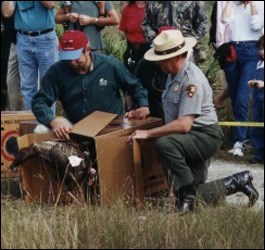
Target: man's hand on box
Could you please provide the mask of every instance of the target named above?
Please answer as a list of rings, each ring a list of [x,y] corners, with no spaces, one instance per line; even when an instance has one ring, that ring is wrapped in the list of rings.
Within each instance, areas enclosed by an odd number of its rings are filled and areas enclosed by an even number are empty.
[[[130,110],[130,111],[126,113],[125,117],[128,117],[130,119],[145,119],[150,113],[149,107],[139,107],[141,108]]]
[[[71,130],[72,127],[70,123],[65,119],[59,118],[55,118],[50,124],[52,128],[53,131],[57,137],[61,139],[65,139],[70,140],[69,134]]]

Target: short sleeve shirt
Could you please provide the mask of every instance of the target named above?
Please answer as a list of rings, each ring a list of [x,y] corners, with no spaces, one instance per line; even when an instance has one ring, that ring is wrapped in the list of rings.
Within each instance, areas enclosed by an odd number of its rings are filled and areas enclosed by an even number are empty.
[[[52,9],[48,9],[43,6],[40,1],[15,1],[15,11],[14,15],[15,27],[16,30],[22,30],[27,32],[30,31],[39,31],[51,28],[54,28],[55,24],[54,19],[55,15],[54,8]]]
[[[162,96],[163,106],[165,118],[165,122],[168,123],[179,118],[180,117],[190,115],[195,115],[196,117],[192,127],[202,127],[218,123],[217,122],[217,117],[215,108],[213,102],[213,97],[212,90],[210,86],[208,81],[201,70],[192,62],[188,61],[180,72],[172,80],[172,76],[168,76],[166,88]]]
[[[86,15],[92,17],[99,17],[99,9],[95,1],[73,1],[73,3],[71,6],[71,12],[75,12],[76,13]],[[90,43],[91,49],[96,50],[103,50],[104,46],[100,31],[97,26],[98,25],[91,24],[93,25],[85,25],[82,31],[86,34],[88,38]],[[113,9],[114,9],[113,4],[111,1],[106,1],[105,4],[105,11],[106,13]],[[75,29],[74,23],[70,23],[70,30]]]

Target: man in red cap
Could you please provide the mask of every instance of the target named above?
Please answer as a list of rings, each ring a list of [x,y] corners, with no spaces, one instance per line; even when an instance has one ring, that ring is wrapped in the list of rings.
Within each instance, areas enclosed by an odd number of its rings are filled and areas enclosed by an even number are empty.
[[[118,60],[113,57],[104,55],[100,53],[92,53],[90,49],[88,39],[84,33],[76,30],[66,31],[62,36],[60,40],[60,61],[52,66],[44,77],[39,91],[34,97],[32,101],[32,109],[38,121],[48,127],[52,128],[57,137],[69,139],[69,134],[72,127],[63,120],[55,117],[50,110],[50,106],[58,99],[60,100],[64,109],[66,117],[70,122],[75,123],[95,111],[100,111],[114,113],[120,115],[123,113],[123,102],[120,94],[120,90],[125,91],[131,95],[136,106],[135,110],[130,111],[129,117],[138,119],[145,118],[149,113],[147,93],[138,79],[128,71]]]

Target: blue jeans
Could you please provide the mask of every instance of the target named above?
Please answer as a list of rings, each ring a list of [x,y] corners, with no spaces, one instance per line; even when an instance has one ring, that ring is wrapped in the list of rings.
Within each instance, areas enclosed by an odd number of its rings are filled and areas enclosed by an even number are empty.
[[[40,79],[41,80],[46,73],[50,66],[55,63],[58,59],[57,38],[54,31],[34,37],[30,36],[24,35],[18,32],[17,35],[17,53],[19,65],[19,69],[21,81],[21,91],[24,101],[24,110],[31,110],[31,102],[32,98],[37,92],[39,88],[38,83],[38,74]]]
[[[264,89],[254,89],[253,96],[253,120],[256,122],[264,122]],[[254,147],[254,151],[253,158],[261,160],[264,160],[264,128],[254,128],[253,127],[251,136],[253,145]],[[258,80],[263,80],[264,82],[264,69],[260,69],[257,71],[256,78]]]
[[[235,121],[240,121],[244,122],[249,120],[249,104],[250,98],[252,91],[248,85],[248,81],[254,79],[257,65],[258,61],[258,49],[256,46],[256,41],[250,41],[246,42],[238,42],[232,43],[235,47],[237,54],[237,60],[229,65],[224,69],[228,86],[230,99],[231,99],[234,116]],[[244,127],[236,127],[234,133],[234,141],[242,141],[247,140],[249,135],[248,128]]]

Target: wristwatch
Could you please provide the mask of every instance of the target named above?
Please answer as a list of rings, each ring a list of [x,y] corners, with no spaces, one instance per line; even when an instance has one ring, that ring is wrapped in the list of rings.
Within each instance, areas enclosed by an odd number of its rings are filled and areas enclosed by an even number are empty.
[[[95,19],[94,23],[97,24],[99,20],[99,18],[95,18]]]

